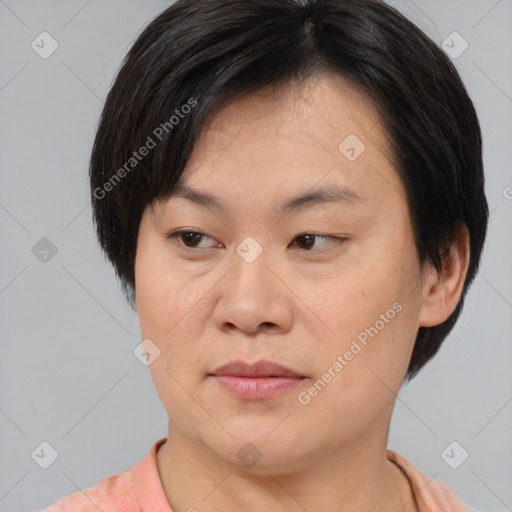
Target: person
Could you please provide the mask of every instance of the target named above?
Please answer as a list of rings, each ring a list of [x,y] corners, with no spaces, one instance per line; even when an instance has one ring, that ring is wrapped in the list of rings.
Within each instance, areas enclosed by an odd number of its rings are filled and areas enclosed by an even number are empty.
[[[155,442],[149,455],[130,469],[61,499],[45,512],[116,511],[144,512],[285,511],[460,512],[471,509],[446,483],[423,474],[403,456],[386,447],[396,394],[437,352],[461,313],[464,297],[477,272],[487,229],[488,207],[484,191],[481,134],[475,108],[453,64],[438,46],[398,11],[378,0],[178,0],[154,19],[133,44],[108,95],[96,135],[90,163],[91,198],[98,238],[138,315],[145,358],[169,421],[167,436]]]

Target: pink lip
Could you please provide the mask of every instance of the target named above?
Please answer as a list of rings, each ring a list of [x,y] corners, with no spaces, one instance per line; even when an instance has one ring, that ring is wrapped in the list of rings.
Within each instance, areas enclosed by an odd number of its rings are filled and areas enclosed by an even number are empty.
[[[269,361],[260,361],[253,364],[247,364],[240,361],[234,361],[221,366],[214,371],[212,375],[222,388],[241,398],[252,399],[263,399],[270,398],[287,390],[298,385],[305,377],[298,374],[290,369]]]

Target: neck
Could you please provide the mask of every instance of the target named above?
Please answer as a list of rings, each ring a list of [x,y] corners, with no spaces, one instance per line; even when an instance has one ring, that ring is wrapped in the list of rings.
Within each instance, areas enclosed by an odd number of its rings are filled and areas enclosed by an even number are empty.
[[[338,512],[342,510],[356,510],[360,512],[416,512],[415,502],[408,481],[399,468],[386,457],[387,432],[382,436],[369,438],[354,446],[331,447],[328,454],[320,454],[297,464],[293,471],[289,468],[276,470],[276,466],[259,463],[251,468],[244,468],[222,459],[205,447],[185,436],[170,422],[168,439],[157,452],[157,467],[165,494],[174,512],[195,512],[239,511],[241,507],[248,512],[265,510],[295,512],[318,510],[325,512]]]

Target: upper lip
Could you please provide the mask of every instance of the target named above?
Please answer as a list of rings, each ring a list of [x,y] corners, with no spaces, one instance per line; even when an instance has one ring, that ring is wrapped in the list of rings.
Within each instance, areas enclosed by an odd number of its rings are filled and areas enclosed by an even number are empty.
[[[299,378],[303,376],[286,367],[268,360],[263,360],[252,363],[248,363],[238,360],[229,362],[215,369],[212,374],[218,376],[256,377],[290,377]]]

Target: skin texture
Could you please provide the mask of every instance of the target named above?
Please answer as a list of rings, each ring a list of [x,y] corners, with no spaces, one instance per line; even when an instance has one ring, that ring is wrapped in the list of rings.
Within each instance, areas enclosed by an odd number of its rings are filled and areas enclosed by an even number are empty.
[[[157,464],[164,491],[174,512],[227,510],[271,511],[338,510],[379,511],[416,511],[415,501],[405,476],[385,455],[393,406],[407,369],[418,327],[437,325],[449,317],[459,299],[468,263],[467,237],[453,248],[452,259],[441,274],[429,266],[420,268],[404,189],[395,168],[379,118],[366,97],[339,76],[325,75],[309,80],[303,89],[265,89],[238,99],[217,113],[198,142],[183,176],[190,187],[217,196],[225,205],[225,212],[174,196],[148,206],[140,223],[135,270],[137,307],[143,339],[150,339],[161,353],[149,367],[158,393],[170,418],[168,440],[157,453]],[[210,373],[221,364],[239,359],[249,363],[263,359],[277,362],[307,377],[296,387],[268,400],[241,400],[222,389]],[[361,200],[319,204],[284,214],[275,211],[288,198],[333,183],[351,188]],[[298,400],[350,347],[359,334],[383,318],[389,320],[361,349],[306,405]],[[365,143],[365,150],[352,162],[337,147],[351,133]],[[264,250],[251,264],[245,261],[235,250],[250,235]],[[236,455],[249,442],[262,457],[249,468]],[[166,239],[166,235],[179,229],[203,232],[203,238],[186,237]],[[303,233],[322,234],[332,238],[296,238]],[[402,307],[390,320],[386,313],[395,303]]]

